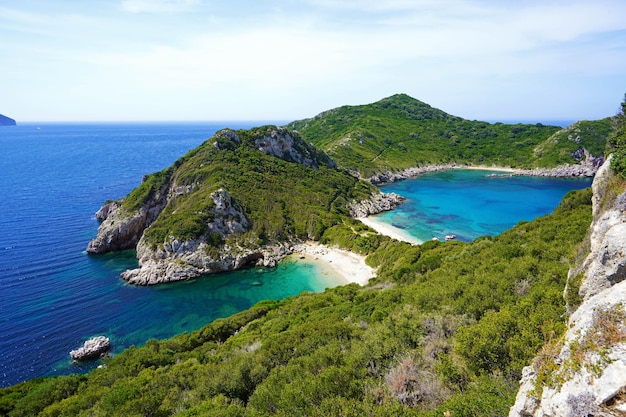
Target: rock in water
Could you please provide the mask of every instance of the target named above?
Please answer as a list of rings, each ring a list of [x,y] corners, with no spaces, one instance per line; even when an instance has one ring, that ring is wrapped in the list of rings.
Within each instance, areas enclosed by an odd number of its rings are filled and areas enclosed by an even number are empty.
[[[97,336],[86,341],[82,347],[78,349],[70,351],[70,355],[73,361],[80,361],[100,357],[106,352],[110,349],[111,344],[109,338],[102,336]]]

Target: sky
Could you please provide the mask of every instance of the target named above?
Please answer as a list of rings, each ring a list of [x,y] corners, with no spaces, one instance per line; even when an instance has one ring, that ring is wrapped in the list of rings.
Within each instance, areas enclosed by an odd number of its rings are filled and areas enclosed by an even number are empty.
[[[20,121],[130,121],[293,120],[306,118],[342,105],[368,104],[397,93],[404,93],[454,115],[473,120],[592,120],[615,115],[626,91],[626,0],[607,0],[293,0],[0,0],[0,113]]]

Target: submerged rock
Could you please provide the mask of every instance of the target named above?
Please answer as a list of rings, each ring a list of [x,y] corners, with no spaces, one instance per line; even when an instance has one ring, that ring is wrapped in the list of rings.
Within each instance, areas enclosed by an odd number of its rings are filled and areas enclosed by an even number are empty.
[[[111,346],[109,338],[102,336],[98,336],[85,341],[82,347],[78,349],[70,351],[70,356],[73,361],[81,361],[101,357],[109,350]]]

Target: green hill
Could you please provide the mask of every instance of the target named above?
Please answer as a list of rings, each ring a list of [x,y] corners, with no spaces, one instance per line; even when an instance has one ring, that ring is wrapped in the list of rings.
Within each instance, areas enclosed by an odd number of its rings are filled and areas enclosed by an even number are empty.
[[[557,141],[559,149],[545,155],[538,155],[535,149],[542,146],[550,137],[560,131],[561,127],[541,125],[489,123],[477,121],[471,121],[447,114],[405,94],[398,94],[368,105],[345,106],[324,112],[313,118],[292,122],[286,126],[298,131],[302,136],[326,152],[337,162],[338,166],[360,174],[366,178],[378,173],[428,165],[453,163],[462,164],[507,166],[517,168],[553,167],[559,164],[579,162],[572,154],[584,145],[595,156],[602,156],[606,141],[605,132],[606,123],[602,124],[600,134],[593,129],[579,133],[584,143],[577,146],[567,143],[567,151],[562,151],[560,147],[565,142]]]

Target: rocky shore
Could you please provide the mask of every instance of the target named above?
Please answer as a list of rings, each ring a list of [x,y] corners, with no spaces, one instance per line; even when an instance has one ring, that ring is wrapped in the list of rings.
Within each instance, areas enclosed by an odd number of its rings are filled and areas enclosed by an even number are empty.
[[[585,159],[578,164],[567,164],[552,168],[517,169],[515,168],[488,166],[477,166],[453,163],[440,165],[430,165],[419,167],[408,168],[397,172],[386,172],[377,174],[365,179],[375,185],[399,181],[407,179],[411,179],[426,173],[436,172],[454,169],[478,169],[503,171],[505,172],[491,174],[491,176],[531,176],[560,178],[579,177],[593,177],[604,161],[604,157],[594,157],[584,150]]]
[[[358,202],[354,201],[348,205],[348,208],[352,217],[357,218],[361,218],[386,211],[390,211],[400,204],[404,202],[406,198],[395,193],[379,193],[371,195],[371,198]]]

